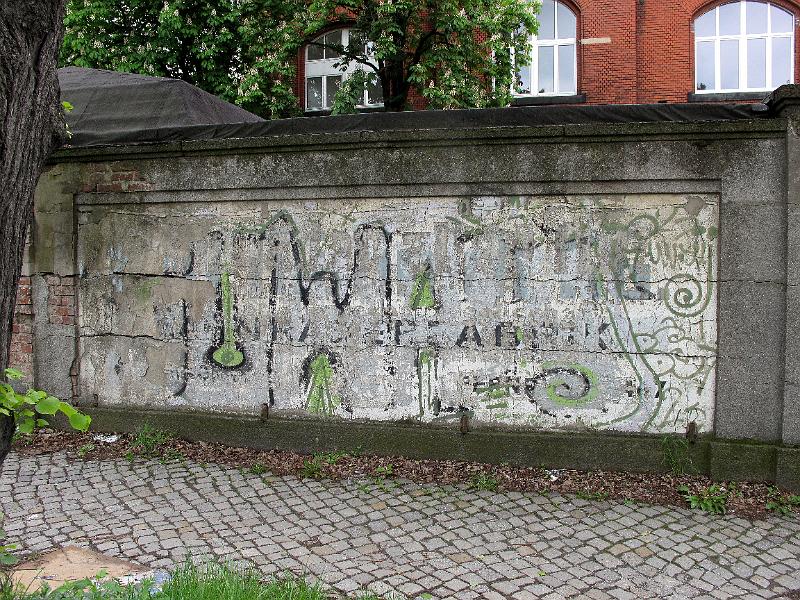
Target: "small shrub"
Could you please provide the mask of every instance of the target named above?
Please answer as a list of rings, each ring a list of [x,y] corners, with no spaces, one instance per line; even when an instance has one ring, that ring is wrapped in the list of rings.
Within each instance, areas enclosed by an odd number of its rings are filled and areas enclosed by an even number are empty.
[[[91,418],[77,410],[71,405],[43,391],[32,389],[28,389],[25,394],[17,393],[9,383],[0,383],[0,414],[14,418],[17,432],[23,434],[30,434],[38,427],[46,427],[50,424],[43,416],[54,416],[60,413],[67,417],[71,427],[80,431],[87,431],[91,422]],[[9,368],[4,371],[5,378],[9,381],[21,380],[24,376],[22,372]]]
[[[727,510],[727,501],[730,493],[723,487],[717,484],[714,484],[705,488],[700,488],[696,493],[692,493],[691,489],[686,485],[679,486],[678,490],[684,498],[691,508],[702,510],[711,514],[725,514]]]
[[[486,473],[479,473],[474,475],[471,481],[471,487],[475,489],[493,492],[497,491],[499,486],[498,480],[492,476]]]

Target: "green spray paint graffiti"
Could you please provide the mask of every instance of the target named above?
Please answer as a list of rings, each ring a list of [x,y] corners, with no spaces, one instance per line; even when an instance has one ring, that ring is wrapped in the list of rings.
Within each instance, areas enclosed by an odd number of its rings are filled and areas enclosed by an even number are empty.
[[[542,366],[544,371],[539,377],[545,379],[547,383],[545,392],[549,400],[555,404],[566,407],[578,407],[587,405],[597,398],[599,392],[598,377],[590,368],[574,363],[562,366],[551,362],[545,362]],[[577,378],[580,384],[581,388],[576,391],[565,376]]]
[[[435,308],[435,298],[432,281],[432,270],[430,264],[427,264],[424,269],[416,276],[410,299],[410,305],[413,310],[425,308]]]
[[[329,357],[323,353],[314,358],[309,365],[309,373],[310,371],[307,398],[307,409],[309,413],[328,415],[332,415],[336,409],[341,403],[341,398],[331,392],[334,372]]]
[[[230,277],[230,273],[226,270],[222,275],[220,286],[222,295],[222,307],[224,326],[224,338],[222,346],[212,353],[212,358],[217,364],[226,368],[234,368],[244,364],[244,356],[242,352],[237,349],[233,319],[233,300]]]

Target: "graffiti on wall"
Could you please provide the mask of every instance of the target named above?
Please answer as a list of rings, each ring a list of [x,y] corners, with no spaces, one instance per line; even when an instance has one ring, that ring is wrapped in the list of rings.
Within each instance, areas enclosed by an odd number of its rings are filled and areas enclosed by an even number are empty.
[[[257,412],[262,403],[290,414],[381,420],[447,421],[468,413],[478,422],[555,429],[614,429],[628,431],[683,431],[690,421],[707,430],[713,416],[716,343],[716,260],[718,212],[716,195],[649,195],[493,197],[213,204],[200,211],[189,202],[157,207],[83,207],[80,216],[82,385],[110,404],[137,398],[148,404],[237,412]]]

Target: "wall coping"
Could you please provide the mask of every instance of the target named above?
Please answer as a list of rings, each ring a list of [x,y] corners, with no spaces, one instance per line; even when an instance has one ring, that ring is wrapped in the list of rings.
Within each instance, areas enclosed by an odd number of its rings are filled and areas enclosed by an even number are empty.
[[[370,130],[271,135],[247,137],[224,137],[212,139],[156,141],[83,147],[63,148],[52,155],[50,163],[106,161],[194,154],[235,154],[364,148],[393,148],[423,146],[458,146],[538,143],[571,143],[611,141],[635,141],[639,138],[648,141],[660,141],[672,139],[733,139],[767,137],[782,137],[786,131],[786,119],[781,117],[721,121],[683,122],[590,123],[559,125],[513,126],[489,126],[454,128],[433,128],[409,130]]]

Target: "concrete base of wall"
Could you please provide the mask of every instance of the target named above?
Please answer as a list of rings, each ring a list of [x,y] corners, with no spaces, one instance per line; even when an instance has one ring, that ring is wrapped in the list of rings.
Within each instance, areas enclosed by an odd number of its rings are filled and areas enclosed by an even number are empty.
[[[446,428],[405,424],[382,424],[314,419],[224,417],[216,414],[163,412],[138,410],[134,411],[96,407],[84,410],[93,417],[92,430],[96,432],[134,432],[146,423],[182,439],[213,442],[256,449],[282,449],[308,453],[339,450],[350,451],[361,448],[368,453],[416,458],[442,459],[590,470],[607,470],[663,473],[671,470],[668,448],[664,437],[654,436],[588,433],[516,432],[477,430],[461,433],[457,427]],[[725,440],[703,437],[687,446],[673,445],[672,455],[679,449],[684,464],[691,464],[697,473],[707,474],[716,480],[762,481],[775,483],[794,492],[800,492],[800,449],[773,444]]]

